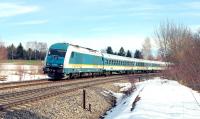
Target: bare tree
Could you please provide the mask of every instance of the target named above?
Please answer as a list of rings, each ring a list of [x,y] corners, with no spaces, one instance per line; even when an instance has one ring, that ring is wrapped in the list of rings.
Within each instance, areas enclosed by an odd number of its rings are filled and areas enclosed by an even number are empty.
[[[151,46],[150,38],[147,37],[144,41],[144,42],[142,46],[142,50],[143,58],[146,59],[152,59]]]
[[[4,44],[5,43],[0,41],[0,60],[3,60],[7,59],[7,50]]]
[[[200,80],[200,32],[196,34],[192,33],[188,27],[181,25],[176,25],[172,23],[166,22],[165,24],[161,24],[159,28],[155,33],[156,38],[160,48],[160,53],[162,57],[165,61],[168,61],[174,64],[172,69],[170,69],[170,73],[169,75],[178,80],[182,83],[196,89],[200,90],[200,84],[199,86]]]
[[[37,48],[40,53],[39,59],[42,59],[41,55],[46,53],[47,49],[47,43],[39,42],[37,44]]]
[[[36,56],[37,51],[36,53],[37,47],[37,42],[35,41],[30,41],[32,42],[27,42],[26,45],[27,50],[28,49],[32,49],[34,51],[30,53],[29,52],[29,57],[31,57],[30,54],[31,56],[33,52],[34,54],[35,59],[37,59]]]
[[[169,61],[178,62],[178,59],[176,58],[181,58],[182,55],[184,51],[182,50],[187,48],[187,45],[186,45],[188,42],[189,44],[192,39],[192,34],[190,30],[190,29],[183,25],[177,25],[168,21],[166,23],[160,24],[160,27],[155,32],[155,36],[157,44],[158,42],[159,48],[159,52],[161,56],[165,61]]]
[[[26,43],[26,47],[28,50],[29,60],[31,57],[33,53],[34,55],[34,59],[42,59],[41,56],[41,54],[45,54],[47,50],[47,43],[42,42],[30,41],[32,42],[28,42]],[[38,53],[39,51],[40,55],[38,55],[37,51]]]

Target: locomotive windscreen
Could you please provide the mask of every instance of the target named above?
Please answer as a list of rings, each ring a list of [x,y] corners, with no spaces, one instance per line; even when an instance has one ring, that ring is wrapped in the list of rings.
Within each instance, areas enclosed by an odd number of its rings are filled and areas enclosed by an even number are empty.
[[[65,50],[55,49],[50,49],[48,53],[49,56],[54,55],[61,57],[65,57],[66,51]]]

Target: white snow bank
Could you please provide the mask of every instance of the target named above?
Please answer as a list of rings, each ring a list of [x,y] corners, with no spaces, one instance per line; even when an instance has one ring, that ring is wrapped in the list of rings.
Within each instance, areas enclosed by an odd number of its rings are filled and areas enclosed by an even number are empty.
[[[197,104],[200,103],[200,94],[195,91],[180,84],[178,82],[164,79],[160,79],[156,79],[137,83],[137,90],[128,97],[124,99],[119,103],[118,102],[117,106],[110,111],[108,111],[108,115],[105,116],[105,119],[178,119],[199,119],[200,117],[200,105]],[[137,96],[138,94],[140,98],[140,99],[136,104],[135,109],[131,112],[132,104]]]

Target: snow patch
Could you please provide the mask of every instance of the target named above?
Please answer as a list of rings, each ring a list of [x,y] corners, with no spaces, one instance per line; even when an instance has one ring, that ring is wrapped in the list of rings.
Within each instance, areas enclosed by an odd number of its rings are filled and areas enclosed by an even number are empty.
[[[1,64],[0,67],[0,83],[10,82],[17,81],[33,80],[42,79],[48,78],[48,76],[44,75],[39,73],[41,69],[41,67],[40,66],[30,65],[22,65],[6,64]]]
[[[200,104],[199,106],[200,98],[200,94],[197,92],[187,87],[182,85],[175,81],[165,79],[161,79],[157,78],[155,79],[137,83],[136,84],[137,89],[129,97],[125,98],[123,98],[119,103],[118,102],[116,107],[107,112],[107,114],[104,119],[133,119],[131,118],[138,119],[178,119],[176,118],[183,119],[199,119],[200,115]],[[139,94],[140,99],[137,103],[136,101],[135,109],[131,111],[132,105],[135,99]]]

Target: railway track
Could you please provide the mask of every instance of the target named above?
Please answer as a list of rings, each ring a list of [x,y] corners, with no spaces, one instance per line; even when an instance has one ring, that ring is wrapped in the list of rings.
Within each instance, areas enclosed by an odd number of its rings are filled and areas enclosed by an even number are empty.
[[[18,88],[31,86],[45,84],[52,82],[47,79],[41,79],[39,80],[34,80],[24,81],[14,82],[4,83],[0,83],[0,90],[12,89],[13,88]]]
[[[114,81],[121,80],[125,78],[122,76],[113,77],[99,78],[95,80],[90,80],[82,82],[77,82],[65,84],[62,83],[59,85],[48,87],[43,88],[33,89],[22,91],[10,93],[8,93],[0,95],[0,111],[6,110],[6,109],[14,106],[21,105],[27,103],[44,99],[50,97],[65,93],[71,92],[79,89],[86,88],[92,86],[101,84]]]
[[[126,75],[122,76],[117,76],[96,78],[95,80],[87,80],[76,82],[77,81],[73,82],[72,81],[69,83],[63,83],[63,81],[57,83],[59,84],[47,87],[42,87],[35,89],[30,89],[23,91],[13,92],[2,94],[0,94],[0,111],[3,111],[11,107],[17,106],[36,101],[48,98],[54,96],[61,95],[59,94],[67,93],[92,86],[99,85],[105,83],[128,79],[129,80],[137,77],[140,75]]]
[[[26,87],[39,86],[49,86],[47,85],[52,84],[54,85],[67,82],[74,81],[76,80],[72,79],[69,79],[65,80],[59,79],[61,80],[56,80],[52,81],[54,80],[44,79],[40,79],[42,80],[38,80],[22,81],[17,82],[1,83],[0,86],[0,91],[6,90],[9,89],[13,89]],[[91,78],[85,77],[84,78],[80,78],[78,81],[90,79]],[[100,76],[99,78],[101,78]]]

